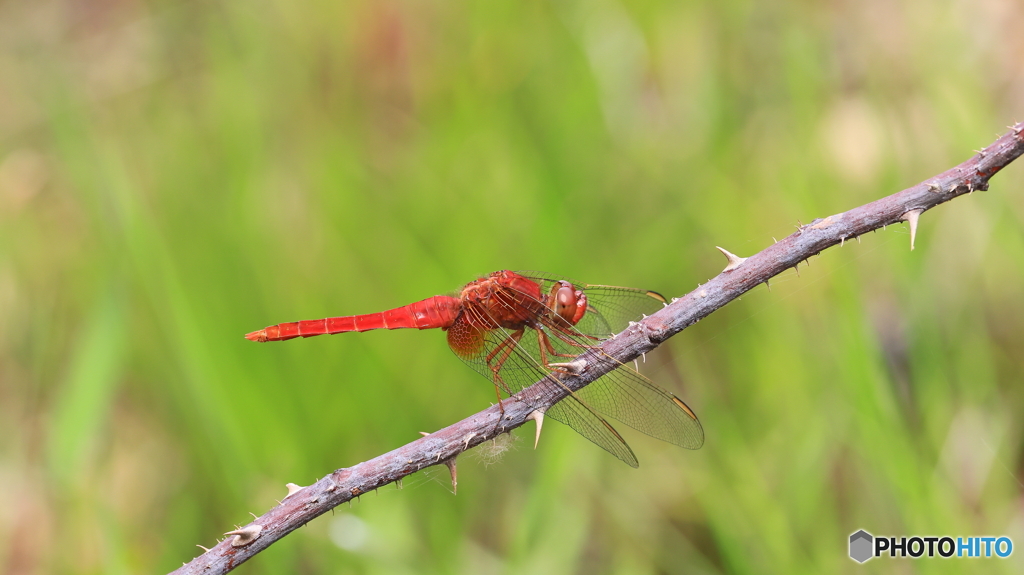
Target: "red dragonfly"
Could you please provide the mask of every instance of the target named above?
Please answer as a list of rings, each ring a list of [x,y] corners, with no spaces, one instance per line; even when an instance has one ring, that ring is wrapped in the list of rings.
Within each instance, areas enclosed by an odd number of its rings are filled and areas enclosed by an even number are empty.
[[[666,300],[657,292],[621,287],[581,284],[550,274],[502,270],[471,282],[454,295],[440,295],[384,312],[278,324],[245,335],[247,339],[258,342],[275,341],[326,334],[397,328],[444,329],[453,352],[494,384],[500,405],[502,392],[510,396],[544,378],[559,384],[570,364],[553,362],[552,358],[574,358],[625,327],[629,321],[660,309]],[[650,436],[693,450],[703,444],[703,430],[694,412],[679,398],[656,385],[630,367],[604,354],[597,360],[615,363],[617,368],[547,409],[546,414],[565,424],[631,466],[638,467],[637,459],[620,434],[601,415],[606,415]]]

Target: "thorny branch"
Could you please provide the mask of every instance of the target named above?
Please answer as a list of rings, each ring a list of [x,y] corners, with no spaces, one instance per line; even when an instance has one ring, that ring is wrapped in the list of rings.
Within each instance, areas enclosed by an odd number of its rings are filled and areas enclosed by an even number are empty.
[[[740,258],[723,250],[729,261],[727,268],[707,283],[603,343],[598,350],[590,350],[579,357],[577,365],[594,366],[564,380],[565,388],[576,390],[597,379],[611,368],[611,362],[587,361],[596,353],[605,353],[624,363],[656,348],[659,344],[750,290],[828,248],[880,228],[903,221],[910,223],[912,250],[919,216],[929,209],[960,196],[988,188],[989,179],[1024,152],[1024,123],[1018,123],[1006,134],[962,164],[914,186],[865,205],[800,226],[796,232],[748,258]],[[535,419],[539,427],[545,407],[535,399],[543,396],[553,403],[569,394],[564,388],[554,395],[546,389],[552,382],[540,381],[504,403],[504,416],[496,405],[388,453],[349,468],[338,469],[312,485],[302,488],[289,484],[289,493],[281,503],[245,526],[229,533],[227,538],[173,573],[185,574],[224,574],[296,529],[338,505],[428,467],[443,464],[448,465],[455,483],[455,458],[463,452]]]

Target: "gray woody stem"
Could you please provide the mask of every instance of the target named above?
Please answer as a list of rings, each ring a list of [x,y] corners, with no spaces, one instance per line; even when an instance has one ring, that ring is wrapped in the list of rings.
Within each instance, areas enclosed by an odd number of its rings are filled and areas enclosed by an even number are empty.
[[[1019,124],[964,163],[912,187],[877,201],[800,226],[794,234],[745,259],[730,255],[727,269],[697,289],[603,343],[600,351],[625,363],[656,348],[660,343],[771,278],[830,247],[890,224],[909,221],[913,237],[920,214],[942,203],[977,190],[987,190],[990,178],[1024,152],[1024,122]],[[338,505],[428,467],[447,463],[454,474],[454,460],[460,453],[520,426],[546,408],[535,401],[552,383],[543,380],[504,403],[504,416],[496,405],[388,453],[349,468],[337,470],[311,485],[288,495],[283,502],[173,573],[205,575],[226,573],[301,526]],[[569,388],[576,390],[608,372],[613,363],[585,361],[595,350],[582,355],[586,368],[563,383]],[[569,393],[559,389],[560,393],[548,394],[551,404]]]

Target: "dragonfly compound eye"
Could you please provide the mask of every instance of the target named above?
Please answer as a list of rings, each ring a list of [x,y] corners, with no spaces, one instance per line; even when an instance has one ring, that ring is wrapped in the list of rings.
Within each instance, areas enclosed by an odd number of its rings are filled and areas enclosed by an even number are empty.
[[[582,316],[585,311],[586,305],[586,298],[581,291],[575,290],[573,286],[567,282],[563,281],[556,285],[553,294],[554,312],[574,326]]]

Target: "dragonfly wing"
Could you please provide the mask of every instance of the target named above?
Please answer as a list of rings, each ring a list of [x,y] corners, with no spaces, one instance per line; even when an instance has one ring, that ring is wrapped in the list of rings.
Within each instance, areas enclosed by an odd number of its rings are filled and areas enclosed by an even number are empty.
[[[608,373],[577,392],[581,399],[598,411],[643,433],[688,449],[698,449],[703,445],[704,437],[702,426],[693,411],[677,396],[659,387],[629,366],[623,365],[606,354],[594,360],[603,367],[612,364],[616,365]]]
[[[588,311],[574,328],[583,334],[604,338],[609,337],[625,328],[629,322],[639,320],[644,315],[650,315],[663,308],[666,300],[662,295],[654,291],[625,287],[587,284],[583,284],[571,279],[545,272],[523,271],[518,273],[538,283],[542,294],[549,293],[553,284],[559,281],[567,281],[586,294],[588,301]]]
[[[541,396],[521,398],[529,402],[545,399],[562,384],[547,365],[567,361],[594,347],[596,337],[607,336],[623,315],[639,307],[654,311],[662,306],[659,299],[642,290],[596,286],[594,292],[602,303],[627,302],[613,305],[601,305],[609,314],[585,314],[594,318],[588,328],[589,333],[583,332],[556,314],[550,313],[536,319],[535,325],[514,331],[498,327],[484,330],[474,326],[497,325],[497,321],[472,315],[485,312],[472,309],[465,310],[448,331],[449,343],[459,357],[506,393],[512,395],[546,377],[552,385]],[[690,449],[698,449],[703,443],[703,430],[692,410],[676,396],[658,387],[636,371],[607,355],[597,354],[586,369],[611,368],[608,373],[549,409],[546,413],[632,466],[636,459],[623,439],[600,415],[608,416],[648,435]],[[542,278],[531,278],[537,281],[558,281]],[[542,284],[542,294],[550,287]],[[520,298],[533,296],[517,294]]]
[[[497,386],[507,395],[512,395],[547,376],[549,372],[541,367],[540,363],[524,349],[519,340],[524,334],[498,327],[486,330],[478,327],[480,323],[470,319],[471,310],[458,317],[448,332],[448,341],[451,348],[464,362]]]
[[[638,461],[631,449],[618,432],[606,421],[595,413],[575,396],[570,396],[549,407],[545,414],[570,427],[587,439],[634,468],[639,466]]]
[[[702,446],[704,438],[702,427],[693,411],[679,398],[658,386],[632,368],[604,353],[590,356],[587,369],[609,369],[607,373],[577,392],[578,397],[599,412],[650,436],[690,449],[697,449]],[[546,318],[543,328],[556,354],[571,356],[579,355],[590,342],[589,338],[575,331],[571,325],[557,316]]]
[[[526,337],[532,338],[524,344],[514,332],[501,328],[482,330],[475,328],[469,318],[459,318],[449,330],[448,336],[451,347],[462,360],[479,373],[496,384],[501,391],[510,396],[541,380],[546,380],[534,396],[520,397],[522,401],[539,405],[548,403],[549,398],[564,389],[556,374],[543,367],[540,358],[530,349],[536,345],[536,331],[527,329]],[[546,409],[545,414],[570,427],[587,439],[633,467],[638,467],[637,459],[620,434],[603,418],[590,407],[578,396],[571,395]],[[501,360],[497,378],[491,366]],[[491,357],[491,364],[486,360]]]
[[[646,315],[650,315],[662,309],[667,300],[661,295],[654,291],[612,286],[584,285],[580,287],[588,297],[588,312],[575,327],[584,334],[601,336],[601,333],[591,333],[602,328],[608,330],[604,338],[625,329],[630,321],[637,321]]]

